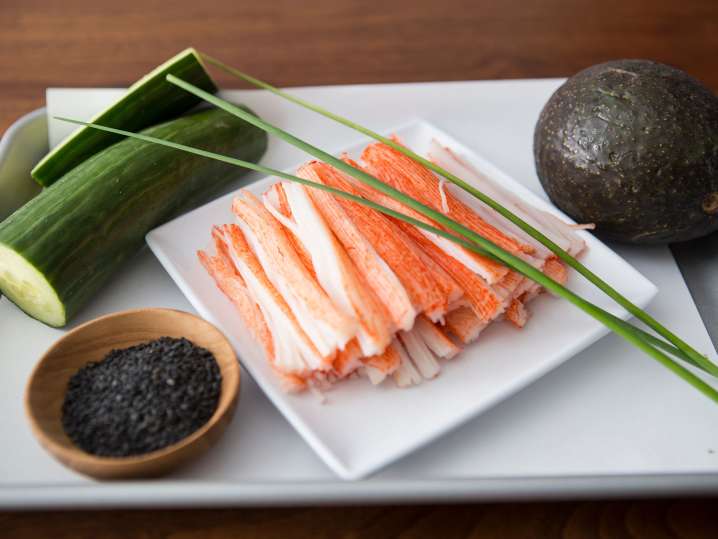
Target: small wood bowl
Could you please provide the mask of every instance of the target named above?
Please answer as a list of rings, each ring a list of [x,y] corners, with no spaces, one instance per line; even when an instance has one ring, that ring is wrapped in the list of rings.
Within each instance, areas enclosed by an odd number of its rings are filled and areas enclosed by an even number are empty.
[[[221,332],[209,323],[189,313],[167,309],[151,308],[126,311],[104,316],[79,326],[60,339],[44,354],[31,375],[25,394],[25,407],[32,429],[42,446],[63,464],[83,474],[104,479],[154,477],[164,474],[206,451],[221,435],[234,414],[240,386],[240,369],[233,348]],[[216,411],[207,423],[192,434],[176,443],[159,450],[131,457],[99,457],[88,453],[75,446],[64,432],[61,421],[61,411],[69,378],[88,362],[101,360],[110,350],[128,347],[162,337],[183,337],[213,353],[222,374],[221,396]]]

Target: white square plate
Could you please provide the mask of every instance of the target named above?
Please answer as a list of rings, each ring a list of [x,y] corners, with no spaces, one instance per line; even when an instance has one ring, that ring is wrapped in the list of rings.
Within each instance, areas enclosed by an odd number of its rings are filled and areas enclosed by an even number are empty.
[[[218,290],[197,260],[195,251],[209,247],[211,225],[233,222],[230,206],[233,194],[229,194],[149,232],[146,242],[197,311],[226,334],[237,350],[243,365],[279,410],[331,469],[344,479],[361,478],[420,447],[513,394],[556,367],[606,334],[605,327],[567,302],[543,294],[529,305],[532,317],[524,329],[519,331],[504,323],[492,324],[477,341],[450,362],[443,362],[441,373],[437,378],[410,389],[398,389],[389,382],[374,388],[366,379],[354,379],[339,384],[327,394],[327,402],[323,405],[311,393],[288,395],[283,392],[259,348],[253,341],[231,304]],[[454,139],[426,122],[418,121],[389,132],[395,133],[416,152],[425,153],[432,138],[452,148],[468,161],[533,205],[566,218],[559,211]],[[653,298],[657,291],[656,287],[616,254],[590,234],[582,233],[589,247],[582,261],[641,308]],[[585,298],[619,316],[627,319],[627,314],[586,281],[572,272],[568,287]],[[246,187],[260,195],[275,179],[265,178]],[[365,140],[342,150],[356,156],[369,140]]]

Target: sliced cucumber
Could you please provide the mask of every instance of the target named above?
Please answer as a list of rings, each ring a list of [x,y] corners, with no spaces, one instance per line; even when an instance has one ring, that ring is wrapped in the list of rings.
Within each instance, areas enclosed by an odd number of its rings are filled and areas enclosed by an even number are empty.
[[[64,305],[53,288],[42,273],[38,270],[27,260],[10,248],[0,244],[0,280],[4,294],[13,302],[22,308],[27,314],[52,326],[59,326],[64,325],[66,319]]]
[[[188,48],[156,68],[132,85],[120,99],[92,119],[93,122],[130,131],[137,131],[158,123],[172,119],[189,110],[199,103],[200,99],[167,82],[164,77],[170,73],[212,93],[216,92],[217,88],[205,70],[198,54],[193,48]],[[84,127],[77,130],[42,159],[31,172],[34,179],[43,186],[49,186],[73,168],[94,154],[121,140],[122,136]]]

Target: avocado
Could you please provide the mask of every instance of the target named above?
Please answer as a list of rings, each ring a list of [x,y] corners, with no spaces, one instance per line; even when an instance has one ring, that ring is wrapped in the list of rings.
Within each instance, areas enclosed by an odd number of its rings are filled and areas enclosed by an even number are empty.
[[[537,173],[543,187],[551,200],[578,223],[596,223],[596,233],[608,239],[638,244],[658,244],[683,241],[699,237],[718,229],[718,97],[698,81],[679,69],[648,60],[618,60],[592,66],[571,77],[552,95],[542,110],[534,132],[534,155]]]

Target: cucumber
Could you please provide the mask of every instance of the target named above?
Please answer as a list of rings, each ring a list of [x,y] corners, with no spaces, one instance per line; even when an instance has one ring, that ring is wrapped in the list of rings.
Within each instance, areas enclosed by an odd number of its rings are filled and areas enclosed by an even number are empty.
[[[172,119],[186,112],[198,104],[202,100],[165,81],[166,75],[170,73],[212,93],[216,92],[217,88],[202,65],[200,57],[194,49],[188,48],[155,69],[132,85],[122,97],[105,110],[94,117],[92,122],[130,131],[138,131],[152,125]],[[44,157],[33,169],[31,173],[34,179],[43,186],[50,186],[61,177],[90,156],[122,139],[121,136],[82,126]]]
[[[101,151],[79,165],[0,224],[0,290],[27,314],[53,327],[64,326],[115,272],[142,247],[147,232],[177,215],[207,200],[245,172],[241,168],[135,139],[125,139]],[[146,134],[250,161],[258,161],[266,149],[267,139],[265,132],[220,109],[209,109],[144,130]]]

